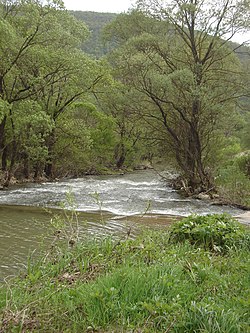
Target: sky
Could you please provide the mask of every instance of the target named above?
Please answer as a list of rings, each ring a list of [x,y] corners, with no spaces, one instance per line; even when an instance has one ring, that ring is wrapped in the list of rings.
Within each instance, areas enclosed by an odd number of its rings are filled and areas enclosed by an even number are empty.
[[[103,12],[120,13],[126,11],[132,6],[133,0],[64,0],[65,7],[70,10],[92,11],[99,12]]]

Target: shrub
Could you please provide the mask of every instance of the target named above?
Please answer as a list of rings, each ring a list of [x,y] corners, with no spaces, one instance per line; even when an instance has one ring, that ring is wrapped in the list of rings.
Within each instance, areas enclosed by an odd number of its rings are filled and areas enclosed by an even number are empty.
[[[236,158],[236,162],[240,169],[246,176],[250,177],[250,151],[247,151],[241,154]]]
[[[170,239],[173,241],[182,242],[188,240],[191,244],[195,244],[203,247],[208,250],[225,253],[231,248],[238,248],[244,246],[250,245],[250,239],[249,234],[241,224],[229,215],[225,214],[213,214],[215,215],[199,216],[193,215],[183,219],[172,226],[170,230]]]
[[[218,175],[216,179],[216,182],[219,187],[219,194],[227,200],[231,202],[239,204],[245,206],[250,206],[250,171],[250,154],[246,153],[237,156],[219,169]]]

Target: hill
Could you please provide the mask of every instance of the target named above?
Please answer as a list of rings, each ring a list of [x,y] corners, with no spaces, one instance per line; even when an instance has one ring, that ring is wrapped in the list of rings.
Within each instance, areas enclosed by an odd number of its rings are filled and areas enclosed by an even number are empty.
[[[104,45],[102,41],[101,34],[102,29],[113,20],[117,17],[118,14],[112,13],[101,13],[97,12],[79,11],[71,11],[72,14],[79,20],[83,21],[88,27],[91,33],[89,38],[82,46],[82,50],[91,55],[97,58],[99,58],[106,54],[109,50],[109,47]]]

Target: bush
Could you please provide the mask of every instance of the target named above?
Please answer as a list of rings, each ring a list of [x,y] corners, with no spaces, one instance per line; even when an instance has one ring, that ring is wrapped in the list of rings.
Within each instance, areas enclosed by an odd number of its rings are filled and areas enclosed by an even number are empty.
[[[242,154],[236,157],[225,165],[220,168],[216,182],[219,187],[219,194],[227,200],[234,203],[245,206],[250,206],[250,171],[250,156],[247,152],[246,154]]]
[[[246,151],[236,158],[236,162],[240,169],[244,174],[250,178],[250,151]]]
[[[170,239],[173,241],[182,242],[188,240],[191,244],[195,244],[203,247],[207,250],[224,253],[228,251],[231,248],[239,248],[243,246],[250,246],[250,239],[249,234],[241,224],[229,215],[225,214],[213,214],[215,215],[199,216],[190,216],[181,220],[182,221],[177,222],[171,227],[170,234]]]

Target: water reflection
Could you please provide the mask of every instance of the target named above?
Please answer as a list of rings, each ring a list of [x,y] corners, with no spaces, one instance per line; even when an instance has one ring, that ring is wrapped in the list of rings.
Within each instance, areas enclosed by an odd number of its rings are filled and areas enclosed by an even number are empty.
[[[17,206],[0,206],[0,224],[1,228],[0,241],[1,254],[0,255],[0,280],[9,275],[15,274],[20,270],[25,269],[28,257],[32,252],[48,246],[54,237],[54,228],[51,223],[51,219],[56,215],[61,215],[62,221],[64,214],[57,210],[47,210],[33,207]],[[149,227],[158,227],[169,224],[172,220],[172,217],[160,216],[133,216],[129,217],[119,216],[115,216],[106,212],[95,212],[88,213],[80,212],[78,216],[79,222],[80,238],[87,237],[98,238],[110,235],[119,238],[125,236],[130,229],[130,237],[134,237],[142,228]]]

